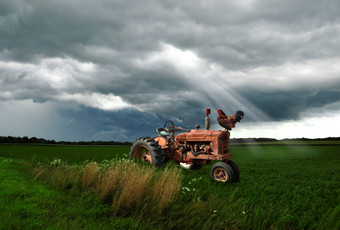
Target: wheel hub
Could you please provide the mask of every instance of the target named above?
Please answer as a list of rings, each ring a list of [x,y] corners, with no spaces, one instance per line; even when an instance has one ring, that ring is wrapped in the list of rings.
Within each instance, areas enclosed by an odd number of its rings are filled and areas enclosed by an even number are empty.
[[[214,175],[215,180],[220,181],[227,181],[228,177],[228,175],[225,169],[221,168],[217,168],[216,170],[215,168]]]
[[[151,155],[149,151],[142,153],[141,158],[141,160],[147,162],[152,163]]]
[[[137,158],[140,158],[141,160],[142,161],[147,162],[151,164],[152,163],[152,159],[151,154],[147,147],[145,146],[138,146],[135,150],[133,155]]]

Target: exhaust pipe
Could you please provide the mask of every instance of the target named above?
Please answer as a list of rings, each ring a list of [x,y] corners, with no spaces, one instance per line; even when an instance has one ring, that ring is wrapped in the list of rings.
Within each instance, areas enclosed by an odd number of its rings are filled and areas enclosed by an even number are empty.
[[[211,129],[210,128],[210,119],[209,114],[211,113],[211,109],[208,109],[207,107],[206,111],[205,124],[206,131],[207,130]]]

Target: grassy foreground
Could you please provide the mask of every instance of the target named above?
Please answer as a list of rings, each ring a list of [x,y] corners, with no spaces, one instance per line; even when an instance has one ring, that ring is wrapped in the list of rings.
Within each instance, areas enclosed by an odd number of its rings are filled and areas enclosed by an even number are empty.
[[[34,180],[31,175],[27,174],[27,170],[22,169],[28,166],[22,162],[0,157],[0,201],[1,205],[0,214],[0,229],[124,229],[139,229],[138,226],[153,227],[136,219],[115,217],[110,216],[110,208],[102,204],[97,196],[89,194],[79,194],[78,192],[70,190],[67,192],[58,190],[43,183],[40,183]]]
[[[160,211],[160,195],[168,190],[160,190],[158,200],[153,198],[153,189],[162,187],[166,183],[157,182],[164,171],[145,165],[136,164],[135,172],[151,172],[146,190],[151,192],[143,196],[144,201],[125,206],[130,202],[120,202],[125,211],[117,211],[120,197],[124,194],[131,198],[136,197],[134,191],[122,192],[124,186],[112,191],[111,198],[102,198],[99,190],[89,188],[86,183],[90,181],[102,181],[108,178],[109,167],[103,167],[103,160],[126,158],[130,147],[107,147],[11,145],[0,145],[0,202],[2,207],[0,211],[0,229],[7,229],[174,229],[340,229],[340,178],[339,174],[340,156],[340,146],[315,146],[232,146],[233,160],[237,162],[241,171],[241,180],[235,183],[225,184],[214,182],[209,177],[209,171],[211,166],[207,165],[197,171],[180,170],[170,163],[169,172],[179,171],[179,193],[170,199]],[[52,173],[56,168],[56,158],[74,172],[73,177],[70,172],[64,171],[73,181],[58,183]],[[92,180],[88,174],[87,180],[81,179],[90,165],[100,171],[96,180]],[[98,163],[83,163],[87,160],[97,161]]]

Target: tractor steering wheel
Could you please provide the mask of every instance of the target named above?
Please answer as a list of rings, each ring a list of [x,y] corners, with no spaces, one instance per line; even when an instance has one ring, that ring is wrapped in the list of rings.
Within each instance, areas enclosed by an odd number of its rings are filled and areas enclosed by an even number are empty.
[[[169,132],[174,132],[175,128],[175,125],[173,121],[169,120],[165,122],[164,126],[164,130],[167,130],[167,132],[171,133]]]

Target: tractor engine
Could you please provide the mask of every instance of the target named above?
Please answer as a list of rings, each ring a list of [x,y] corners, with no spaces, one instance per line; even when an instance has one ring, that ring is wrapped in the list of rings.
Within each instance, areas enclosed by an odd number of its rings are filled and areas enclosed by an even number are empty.
[[[191,153],[196,156],[200,154],[210,154],[211,152],[211,146],[209,142],[196,142],[198,143],[192,142],[194,143],[189,143]]]
[[[175,141],[182,147],[181,152],[182,150],[183,160],[189,161],[202,159],[211,160],[226,160],[232,156],[229,153],[229,132],[208,130],[200,130],[189,130],[188,132],[179,134],[175,137]]]

